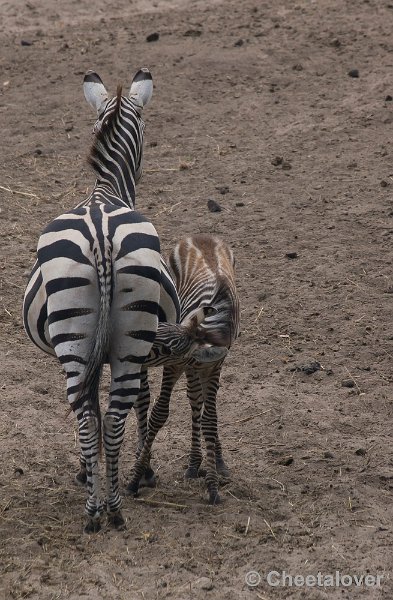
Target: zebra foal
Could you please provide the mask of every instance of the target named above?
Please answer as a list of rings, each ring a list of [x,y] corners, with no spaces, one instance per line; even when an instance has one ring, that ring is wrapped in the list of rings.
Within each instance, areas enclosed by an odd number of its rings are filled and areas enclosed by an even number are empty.
[[[116,528],[124,527],[119,489],[118,468],[119,453],[123,440],[126,416],[139,395],[143,375],[143,364],[151,351],[161,321],[178,322],[179,302],[173,280],[161,258],[158,234],[150,221],[135,210],[135,186],[142,173],[144,123],[141,116],[152,95],[153,86],[150,72],[143,68],[135,75],[128,94],[123,97],[121,87],[111,100],[99,76],[91,71],[86,74],[83,87],[86,99],[99,116],[94,128],[95,136],[89,159],[97,178],[92,194],[72,210],[56,218],[45,228],[38,242],[37,257],[25,292],[23,314],[25,328],[32,341],[42,350],[58,358],[66,374],[68,400],[78,420],[81,455],[81,480],[86,479],[88,496],[85,509],[88,517],[85,532],[100,530],[100,518],[106,508],[109,523]],[[110,362],[111,380],[108,407],[101,420],[98,391],[103,362]],[[106,460],[106,499],[102,496],[98,465],[101,440],[101,427]],[[205,314],[187,322],[193,336]],[[169,341],[161,328],[163,346]]]
[[[132,479],[127,488],[130,493],[136,494],[142,477],[148,471],[150,482],[153,478],[153,472],[150,466],[150,456],[152,445],[157,434],[167,420],[171,395],[175,384],[184,371],[187,379],[187,392],[192,412],[192,434],[188,468],[184,476],[189,479],[196,478],[202,461],[201,438],[201,428],[206,444],[206,481],[210,504],[219,503],[218,484],[218,473],[228,477],[229,473],[224,461],[217,426],[216,400],[222,366],[227,352],[238,335],[240,311],[235,281],[233,252],[219,237],[207,235],[194,235],[183,239],[177,244],[169,258],[169,265],[174,276],[181,306],[180,323],[197,308],[212,306],[216,310],[201,323],[199,337],[205,344],[190,357],[171,361],[165,360],[160,394],[152,409],[144,439],[144,444],[134,467]],[[147,413],[149,398],[139,397],[137,404],[137,412]],[[159,364],[158,360],[148,360],[146,366]]]

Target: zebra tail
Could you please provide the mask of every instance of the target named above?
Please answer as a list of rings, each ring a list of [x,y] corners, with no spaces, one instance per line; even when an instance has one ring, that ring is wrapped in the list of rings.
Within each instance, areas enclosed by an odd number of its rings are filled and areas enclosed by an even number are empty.
[[[99,398],[99,387],[103,364],[108,351],[110,332],[109,322],[112,294],[112,264],[111,257],[105,261],[106,269],[100,269],[97,267],[100,297],[98,317],[93,344],[86,365],[83,380],[78,395],[73,404],[73,408],[87,402],[88,407],[97,418],[98,422],[99,440],[99,453],[102,454],[102,425]]]

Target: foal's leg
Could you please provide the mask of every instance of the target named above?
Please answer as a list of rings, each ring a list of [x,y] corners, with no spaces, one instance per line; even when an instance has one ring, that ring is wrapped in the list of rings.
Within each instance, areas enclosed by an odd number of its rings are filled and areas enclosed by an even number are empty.
[[[138,431],[138,445],[136,453],[136,459],[138,459],[146,438],[148,423],[148,411],[150,403],[150,390],[148,380],[147,370],[143,368],[141,375],[141,388],[136,402],[134,408],[136,414]],[[145,471],[140,482],[140,486],[151,487],[156,487],[156,478],[153,470],[150,464],[150,456],[149,458],[149,463],[146,467]]]
[[[201,415],[203,403],[202,389],[198,371],[191,367],[186,367],[187,387],[187,394],[190,404],[192,416],[192,422],[191,445],[188,467],[183,476],[187,479],[197,479],[199,468],[202,462],[201,435]]]
[[[200,371],[200,377],[202,386],[204,401],[202,417],[202,430],[206,445],[206,482],[208,490],[210,504],[217,504],[220,500],[218,493],[218,477],[216,465],[216,447],[218,439],[217,428],[217,423],[216,400],[219,383],[221,368],[221,364],[217,364]],[[222,445],[218,442],[220,449]]]
[[[164,366],[160,395],[153,406],[148,423],[148,429],[147,434],[143,448],[134,466],[134,470],[132,478],[127,488],[129,493],[135,495],[137,494],[142,476],[146,467],[149,463],[152,444],[158,432],[164,426],[169,414],[169,405],[172,391],[177,381],[183,372],[183,366]]]

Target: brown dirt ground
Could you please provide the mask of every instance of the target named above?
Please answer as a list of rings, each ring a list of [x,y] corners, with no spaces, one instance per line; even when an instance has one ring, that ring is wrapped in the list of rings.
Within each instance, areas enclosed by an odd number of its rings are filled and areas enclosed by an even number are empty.
[[[0,432],[0,598],[52,600],[253,599],[392,598],[393,477],[391,384],[392,380],[392,281],[393,190],[392,145],[393,75],[392,4],[385,0],[307,0],[147,1],[30,0],[18,3],[0,0],[0,116],[2,136],[0,151],[0,235],[1,409]],[[233,479],[222,488],[223,505],[207,507],[202,483],[187,484],[181,480],[189,441],[189,414],[182,382],[174,395],[170,421],[157,440],[154,458],[161,479],[156,490],[144,491],[141,497],[179,504],[185,508],[146,504],[125,498],[126,532],[104,529],[94,537],[82,534],[84,491],[72,484],[79,460],[72,417],[66,418],[65,387],[59,366],[29,343],[21,323],[21,300],[40,231],[51,218],[83,199],[94,180],[85,163],[94,118],[83,97],[81,83],[85,70],[95,68],[113,94],[119,81],[127,85],[141,64],[151,67],[156,89],[146,115],[145,176],[138,189],[137,207],[154,221],[166,252],[180,235],[198,231],[220,234],[234,248],[242,308],[242,334],[225,365],[219,399],[221,434]],[[265,575],[272,570],[301,574],[383,574],[382,588],[270,588]],[[121,463],[122,480],[125,484],[131,468],[136,426],[132,415]],[[261,572],[261,585],[250,590],[243,579],[251,568]],[[324,368],[310,375],[300,369],[316,360]],[[208,213],[209,197],[222,204],[222,213]],[[204,591],[199,577],[210,577],[212,589]],[[160,40],[147,44],[146,35],[158,31]],[[347,76],[356,67],[359,78]],[[157,394],[158,371],[152,384]],[[271,164],[278,155],[285,163]]]

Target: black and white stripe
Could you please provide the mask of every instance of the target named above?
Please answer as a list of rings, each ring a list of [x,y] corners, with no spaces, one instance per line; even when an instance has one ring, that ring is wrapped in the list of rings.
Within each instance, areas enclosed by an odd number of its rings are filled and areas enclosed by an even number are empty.
[[[156,230],[147,219],[135,210],[135,185],[142,172],[143,140],[144,125],[140,113],[150,99],[152,91],[151,74],[144,68],[135,76],[128,96],[123,96],[119,88],[116,97],[110,100],[100,78],[90,71],[85,77],[84,88],[86,98],[100,116],[95,126],[95,137],[89,160],[98,178],[91,195],[74,209],[54,219],[46,228],[39,239],[37,257],[25,294],[23,314],[26,331],[33,342],[42,350],[58,358],[66,373],[68,400],[78,419],[81,450],[81,471],[77,478],[87,481],[88,495],[86,510],[88,516],[87,531],[98,531],[105,503],[100,487],[98,462],[101,439],[101,422],[106,459],[106,507],[110,523],[117,527],[123,526],[118,474],[118,458],[124,435],[125,419],[137,398],[144,380],[143,365],[151,350],[156,336],[159,321],[177,322],[179,317],[179,302],[173,280],[160,255],[160,245]],[[109,362],[111,369],[111,383],[108,407],[101,421],[98,394],[99,381],[103,362]]]
[[[222,455],[222,449],[218,434],[216,400],[222,366],[227,352],[238,335],[239,329],[239,304],[234,275],[234,258],[231,250],[223,241],[214,236],[198,235],[180,240],[168,260],[174,276],[181,303],[181,322],[189,317],[197,307],[211,306],[216,310],[202,322],[199,329],[199,338],[205,343],[190,358],[165,362],[160,395],[154,405],[149,419],[147,435],[141,452],[135,464],[132,479],[128,487],[130,493],[136,494],[143,476],[147,485],[154,485],[154,474],[150,465],[151,448],[156,435],[168,418],[170,398],[175,384],[184,371],[187,378],[187,392],[192,412],[192,435],[188,469],[185,474],[185,478],[196,478],[202,461],[201,438],[201,428],[206,444],[206,481],[210,503],[215,504],[219,502],[218,487],[218,474],[225,476],[230,475]],[[146,414],[149,400],[147,393],[138,399],[138,410]]]

